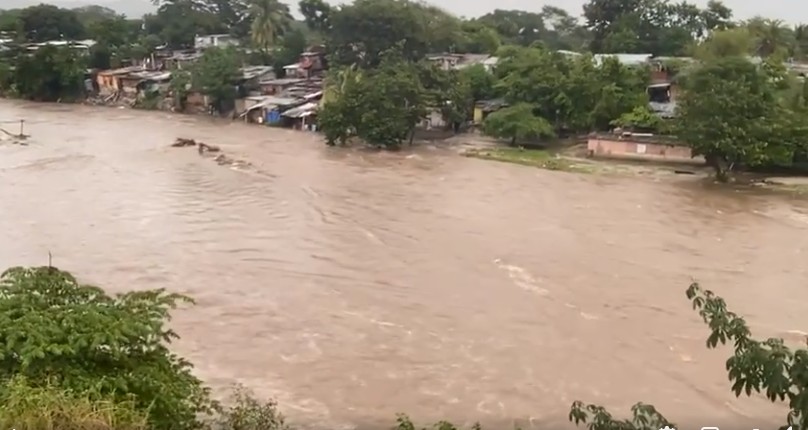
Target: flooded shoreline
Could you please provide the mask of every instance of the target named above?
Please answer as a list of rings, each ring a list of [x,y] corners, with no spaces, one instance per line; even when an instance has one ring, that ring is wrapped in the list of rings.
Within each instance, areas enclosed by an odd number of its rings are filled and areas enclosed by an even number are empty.
[[[808,249],[808,203],[779,196],[723,189],[686,181],[660,181],[566,173],[461,157],[450,151],[420,148],[408,153],[370,153],[325,147],[318,135],[154,112],[0,101],[0,120],[26,119],[29,146],[0,146],[0,226],[3,232],[2,266],[44,264],[51,251],[56,265],[112,291],[160,287],[191,295],[199,304],[177,312],[173,324],[182,337],[175,349],[195,364],[199,375],[220,391],[239,381],[261,396],[274,396],[291,421],[317,428],[392,426],[397,412],[406,412],[420,423],[447,418],[458,422],[563,424],[572,400],[603,404],[622,417],[637,400],[653,404],[676,422],[783,418],[783,410],[760,399],[733,399],[723,369],[728,350],[706,351],[707,331],[683,295],[693,277],[726,298],[730,307],[747,318],[756,334],[784,336],[808,325],[801,306],[807,275],[803,259]],[[247,160],[265,175],[226,169],[195,153],[168,148],[178,136],[213,143],[235,158]]]

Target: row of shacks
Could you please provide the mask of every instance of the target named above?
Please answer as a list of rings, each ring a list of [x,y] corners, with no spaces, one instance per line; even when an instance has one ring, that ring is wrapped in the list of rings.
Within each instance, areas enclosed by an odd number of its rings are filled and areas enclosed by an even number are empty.
[[[325,62],[323,51],[315,48],[302,54],[298,62],[285,67],[285,77],[277,78],[271,66],[242,66],[239,78],[233,83],[239,95],[233,106],[233,117],[257,124],[283,126],[304,130],[315,130],[316,111],[323,93],[323,74]],[[162,107],[169,109],[172,105],[170,83],[172,74],[170,70],[185,69],[202,55],[197,52],[186,53],[180,52],[164,58],[151,58],[138,65],[96,72],[91,82],[92,89],[103,101],[109,103],[119,101],[132,105],[138,100],[156,94],[164,97]],[[203,94],[191,90],[187,97],[185,111],[192,113],[206,112],[210,100]]]

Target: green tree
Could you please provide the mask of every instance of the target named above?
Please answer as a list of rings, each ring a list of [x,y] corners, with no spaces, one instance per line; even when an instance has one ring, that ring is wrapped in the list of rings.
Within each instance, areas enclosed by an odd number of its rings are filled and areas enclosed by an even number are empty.
[[[227,32],[227,28],[216,14],[189,1],[162,3],[155,14],[146,15],[144,19],[147,35],[157,35],[161,42],[166,44],[173,49],[193,48],[195,35],[222,33]]]
[[[0,10],[0,31],[5,32],[15,32],[21,27],[20,16],[23,9],[13,9],[9,10]]]
[[[18,17],[19,21],[19,32],[23,35],[26,40],[33,42],[40,42],[54,40],[75,40],[84,37],[85,33],[85,28],[79,20],[78,15],[74,11],[47,4],[41,4],[23,9]]]
[[[330,26],[329,20],[332,8],[329,4],[322,0],[300,0],[299,5],[299,10],[308,28],[320,32],[326,32]]]
[[[171,79],[169,83],[169,86],[173,100],[173,105],[176,110],[180,112],[185,111],[188,93],[192,85],[192,80],[191,73],[186,70],[172,69]]]
[[[726,369],[733,393],[737,397],[743,395],[750,396],[754,393],[763,393],[771,402],[785,402],[789,410],[783,421],[789,426],[802,429],[808,425],[808,379],[808,348],[790,349],[782,338],[755,339],[744,319],[728,309],[725,301],[710,290],[703,290],[698,283],[692,283],[685,294],[710,330],[706,344],[710,350],[730,343],[733,347],[733,353],[726,362]],[[633,416],[631,420],[617,420],[602,407],[575,401],[572,406],[569,419],[577,424],[584,424],[591,430],[657,430],[667,425],[677,428],[652,406],[639,403],[632,408]]]
[[[775,84],[764,70],[743,58],[726,57],[707,64],[690,75],[678,106],[677,135],[691,146],[695,155],[703,155],[714,169],[719,180],[727,180],[731,171],[739,166],[757,166],[771,164],[790,164],[796,149],[804,144],[794,131],[799,127],[798,118],[785,109],[777,95]]]
[[[418,64],[419,76],[419,81],[424,90],[423,105],[440,110],[442,117],[455,131],[459,131],[460,126],[468,120],[471,113],[473,100],[470,83],[465,79],[463,74],[455,70],[444,70],[429,61]]]
[[[31,56],[20,56],[13,74],[13,79],[18,94],[24,98],[39,101],[53,101],[76,98],[82,94],[86,65],[71,48],[46,46],[39,49]]]
[[[230,107],[237,95],[236,83],[241,77],[239,56],[235,50],[218,48],[208,48],[200,59],[194,64],[192,75],[192,86],[210,98],[212,107],[219,113]]]
[[[597,64],[591,56],[582,56],[571,59],[560,54],[539,48],[505,47],[499,53],[500,61],[495,69],[498,78],[497,88],[510,104],[529,103],[535,107],[536,114],[549,121],[559,131],[581,132],[608,129],[612,121],[621,115],[647,103],[646,89],[649,76],[647,69],[626,67],[613,58],[607,57]]]
[[[273,57],[273,65],[277,76],[283,76],[285,66],[298,62],[301,54],[307,50],[307,40],[305,34],[300,29],[294,29],[285,34],[281,39],[279,49],[276,49]]]
[[[590,42],[591,37],[588,30],[578,22],[578,18],[569,14],[566,10],[546,4],[542,9],[541,16],[544,22],[546,29],[546,33],[541,39],[552,49],[557,49],[570,50],[578,52],[587,48]]]
[[[87,64],[89,68],[95,69],[106,70],[112,68],[112,59],[113,53],[109,46],[104,44],[96,44],[90,48],[89,55],[87,59]]]
[[[318,114],[318,125],[320,130],[325,136],[327,145],[332,146],[337,144],[345,145],[356,133],[352,125],[361,120],[361,94],[357,87],[364,74],[363,70],[359,70],[354,66],[332,69],[326,75],[323,98],[323,107]]]
[[[279,37],[289,30],[289,25],[292,19],[288,6],[278,0],[250,0],[250,16],[252,20],[250,34],[253,44],[263,52],[268,53]]]
[[[0,95],[4,95],[8,93],[12,88],[14,75],[14,71],[10,64],[4,61],[0,61]]]
[[[121,17],[100,19],[90,23],[87,26],[87,36],[95,41],[99,44],[105,45],[111,48],[120,48],[132,42],[130,28],[125,18]]]
[[[746,27],[737,27],[732,29],[713,31],[703,42],[696,46],[693,52],[694,56],[699,59],[705,61],[713,60],[724,57],[739,56],[745,56],[753,53],[755,49],[755,42],[754,37]]]
[[[593,52],[625,52],[648,53],[664,56],[684,55],[692,44],[704,37],[710,30],[726,28],[724,20],[727,16],[720,2],[711,2],[706,9],[701,9],[694,4],[684,1],[675,3],[662,0],[590,0],[584,6],[584,15],[587,21],[587,26],[592,32],[590,47]]]
[[[525,103],[522,103],[501,109],[488,115],[483,123],[483,131],[486,135],[501,139],[505,139],[509,140],[511,145],[516,145],[518,142],[530,139],[545,138],[554,136],[553,126],[544,118],[534,115],[534,109],[532,105]]]
[[[88,5],[71,9],[85,28],[87,28],[100,21],[104,21],[122,17],[114,10],[103,6],[95,5]]]
[[[465,81],[469,87],[470,95],[472,101],[477,101],[491,99],[497,96],[496,86],[497,80],[495,76],[491,73],[482,65],[478,64],[461,69],[459,73],[459,79]]]
[[[650,73],[644,68],[632,68],[624,66],[616,58],[606,58],[596,70],[596,81],[599,85],[595,98],[596,102],[590,116],[593,127],[599,130],[608,129],[612,121],[624,114],[631,111],[640,106],[647,106],[648,98],[646,91]]]
[[[613,125],[641,132],[659,132],[664,131],[664,122],[660,117],[650,110],[648,106],[636,106],[635,109],[622,115],[610,123]]]
[[[542,40],[547,33],[543,17],[541,14],[519,10],[507,10],[497,9],[492,12],[486,14],[475,20],[479,24],[495,29],[498,34],[503,38],[506,43],[524,46],[528,46],[535,42]]]
[[[6,382],[23,377],[29,386],[43,388],[54,387],[73,393],[96,393],[121,402],[134,402],[136,409],[147,414],[152,429],[195,429],[199,427],[198,414],[210,412],[213,406],[208,391],[192,373],[190,364],[170,352],[166,345],[178,336],[166,326],[170,310],[187,298],[160,290],[132,292],[112,297],[96,287],[81,284],[70,274],[52,267],[7,269],[0,278],[0,380]],[[9,385],[1,384],[0,395],[8,395]]]
[[[326,135],[326,144],[345,143],[350,138],[355,136],[366,144],[389,149],[397,149],[414,131],[415,126],[426,114],[426,93],[420,81],[419,70],[415,65],[404,60],[399,51],[391,50],[383,54],[382,62],[378,68],[357,73],[350,68],[332,76],[333,83],[318,119],[320,129]]]
[[[404,58],[410,61],[418,61],[430,52],[442,52],[462,45],[464,36],[461,29],[459,20],[442,10],[409,0],[358,0],[350,4],[341,6],[331,12],[329,16],[330,28],[326,35],[326,44],[329,50],[331,63],[335,66],[344,66],[356,64],[362,67],[374,67],[380,64],[383,54],[390,49],[400,49]]]
[[[706,9],[703,10],[701,15],[705,25],[706,30],[710,31],[721,30],[726,30],[735,26],[733,19],[733,11],[725,5],[721,0],[709,0]]]
[[[760,17],[756,17],[744,23],[744,27],[747,28],[754,41],[754,54],[761,57],[766,58],[779,53],[783,58],[791,56],[795,53],[796,47],[796,41],[794,33],[792,29],[779,20],[767,19]]]

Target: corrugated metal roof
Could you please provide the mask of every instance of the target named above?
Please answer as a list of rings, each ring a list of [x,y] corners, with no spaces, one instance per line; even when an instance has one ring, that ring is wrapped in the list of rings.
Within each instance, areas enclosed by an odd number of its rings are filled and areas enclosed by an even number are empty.
[[[640,65],[648,62],[652,57],[653,59],[653,54],[624,54],[617,53],[613,54],[597,54],[593,56],[596,64],[601,64],[604,59],[609,57],[616,58],[618,62],[624,65]]]
[[[302,105],[288,110],[282,113],[282,115],[291,118],[298,118],[311,115],[313,111],[317,109],[318,105],[317,103],[306,103]]]
[[[299,102],[299,99],[294,98],[290,98],[270,96],[266,96],[262,97],[250,97],[246,98],[258,102],[256,104],[246,109],[240,116],[244,116],[248,113],[256,109],[280,106],[291,105]]]
[[[660,103],[654,102],[649,102],[649,109],[657,115],[662,118],[671,118],[675,117],[677,102]]]
[[[272,66],[248,66],[250,67],[245,67],[241,69],[243,75],[243,79],[248,80],[268,74],[274,70]]]

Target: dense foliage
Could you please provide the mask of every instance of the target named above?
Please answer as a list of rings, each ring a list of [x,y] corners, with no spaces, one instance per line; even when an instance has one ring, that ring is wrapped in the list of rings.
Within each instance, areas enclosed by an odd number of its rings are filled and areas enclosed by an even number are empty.
[[[209,48],[195,64],[191,73],[192,87],[210,97],[212,106],[219,112],[230,108],[237,95],[237,84],[241,76],[239,69],[240,63],[238,54],[234,49]]]
[[[688,78],[688,82],[678,107],[677,135],[690,144],[695,154],[704,156],[716,171],[718,179],[727,180],[730,172],[737,167],[773,166],[788,166],[794,161],[797,154],[804,154],[808,144],[807,130],[808,122],[800,106],[789,105],[789,83],[780,80],[788,77],[777,76],[778,71],[756,65],[741,57],[731,56],[710,61],[693,72]]]
[[[320,113],[320,126],[329,144],[344,143],[352,137],[356,137],[370,144],[390,148],[397,148],[406,140],[416,125],[425,114],[424,89],[420,80],[418,66],[404,60],[398,51],[391,50],[384,55],[378,68],[366,71],[347,69],[332,75],[333,88],[330,101],[326,101]]]
[[[12,75],[13,91],[25,98],[41,101],[54,101],[79,97],[82,93],[85,76],[85,67],[82,59],[71,49],[48,46],[39,49],[31,56],[22,56],[18,61]]]
[[[554,133],[552,125],[545,119],[534,114],[534,106],[526,103],[519,103],[510,107],[506,107],[491,114],[486,118],[483,124],[483,130],[485,134],[498,138],[509,140],[511,145],[515,145],[518,141],[523,141],[527,139],[536,139],[546,137],[553,137]]]
[[[12,389],[44,389],[55,388],[69,392],[86,394],[92,399],[102,398],[115,403],[132,402],[132,409],[147,415],[151,427],[157,429],[191,429],[199,426],[198,415],[213,410],[207,390],[191,372],[191,365],[168,350],[168,343],[178,336],[166,326],[170,310],[188,299],[162,290],[132,292],[112,297],[97,287],[81,284],[70,274],[52,267],[10,268],[0,276],[0,381],[0,397],[13,395]],[[13,380],[24,384],[23,388],[8,383]]]

